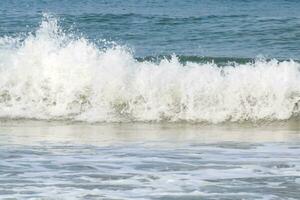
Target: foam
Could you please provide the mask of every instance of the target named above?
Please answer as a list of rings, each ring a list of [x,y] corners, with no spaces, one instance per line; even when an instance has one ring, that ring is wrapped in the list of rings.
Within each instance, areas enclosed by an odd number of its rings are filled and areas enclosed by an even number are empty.
[[[170,59],[163,59],[158,63],[147,61],[137,61],[129,48],[116,45],[110,48],[100,48],[83,37],[77,37],[61,30],[56,19],[46,16],[35,33],[29,34],[24,40],[17,37],[0,37],[0,118],[22,118],[56,120],[69,120],[93,122],[118,122],[137,121],[144,122],[153,121],[157,122],[164,121],[176,122],[177,121],[217,123],[227,121],[235,121],[284,120],[299,115],[300,87],[300,64],[294,61],[260,60],[243,64],[238,64],[219,67],[213,63],[199,63],[189,62],[182,64],[175,55]]]

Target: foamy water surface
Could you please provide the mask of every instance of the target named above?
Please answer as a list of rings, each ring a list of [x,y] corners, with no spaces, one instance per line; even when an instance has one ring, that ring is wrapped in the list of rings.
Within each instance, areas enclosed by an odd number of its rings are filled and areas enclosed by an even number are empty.
[[[217,123],[227,121],[269,121],[290,119],[299,115],[300,87],[300,64],[296,61],[291,60],[283,61],[263,59],[244,63],[229,63],[224,66],[219,66],[213,62],[200,63],[188,61],[182,64],[175,55],[157,62],[151,61],[137,61],[128,48],[110,43],[110,47],[101,48],[83,37],[75,36],[60,29],[56,18],[46,15],[37,31],[24,37],[0,37],[0,118],[18,118],[83,121],[94,122],[125,122],[132,121],[136,122],[163,121],[176,122],[180,121]]]
[[[291,128],[286,129],[270,127],[261,128],[257,127],[226,126],[222,128],[218,127],[191,125],[187,126],[134,124],[121,125],[115,124],[91,125],[75,124],[71,125],[50,123],[5,122],[1,124],[0,137],[0,199],[143,199],[298,199],[300,192],[300,161],[299,157],[300,149],[298,132]]]
[[[0,6],[0,199],[146,199],[271,199],[300,199],[300,140],[299,136],[300,92],[300,28],[299,1],[237,1],[233,0],[223,1],[190,0],[142,1],[130,0],[126,1],[66,0],[37,1],[29,0],[10,1],[2,0]]]

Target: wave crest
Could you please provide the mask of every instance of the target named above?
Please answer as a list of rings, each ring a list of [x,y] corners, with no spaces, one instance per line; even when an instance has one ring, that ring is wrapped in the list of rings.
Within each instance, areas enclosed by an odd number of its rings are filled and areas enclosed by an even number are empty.
[[[300,89],[300,64],[294,61],[260,60],[253,62],[224,66],[220,67],[210,62],[204,63],[186,62],[181,64],[175,55],[170,59],[162,59],[159,63],[148,61],[137,61],[129,50],[121,46],[117,46],[103,50],[84,38],[75,38],[63,32],[59,27],[56,19],[46,17],[37,31],[24,39],[4,37],[0,38],[0,117],[5,118],[66,119],[94,122],[153,121],[180,121],[217,123],[227,121],[283,120],[299,115]]]

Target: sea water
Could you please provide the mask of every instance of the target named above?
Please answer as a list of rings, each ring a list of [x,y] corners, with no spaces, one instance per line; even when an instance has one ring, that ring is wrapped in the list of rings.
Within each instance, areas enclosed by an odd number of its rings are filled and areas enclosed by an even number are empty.
[[[2,199],[250,199],[299,199],[300,187],[300,159],[299,128],[297,124],[273,124],[256,127],[249,125],[224,125],[212,126],[177,124],[89,124],[83,123],[69,124],[65,122],[58,122],[14,121],[1,123],[0,136],[0,194]]]
[[[0,198],[9,199],[298,199],[300,195],[299,123],[300,105],[300,1],[239,1],[231,0],[209,1],[201,0],[171,1],[55,1],[10,1],[2,0],[0,7]]]

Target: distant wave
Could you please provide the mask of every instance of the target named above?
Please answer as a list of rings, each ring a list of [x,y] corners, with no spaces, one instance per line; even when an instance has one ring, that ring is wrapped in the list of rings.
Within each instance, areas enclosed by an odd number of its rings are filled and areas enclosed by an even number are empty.
[[[230,60],[224,60],[220,65],[207,58],[199,62],[200,57],[189,57],[183,61],[184,56],[171,56],[153,61],[150,57],[137,59],[126,47],[116,46],[104,49],[100,49],[94,44],[82,37],[75,37],[61,30],[57,24],[57,20],[50,17],[45,17],[38,30],[24,39],[13,37],[0,37],[0,117],[14,119],[20,118],[33,119],[64,120],[75,120],[91,122],[127,122],[133,121],[146,122],[177,121],[218,123],[227,121],[238,122],[267,120],[265,121],[285,120],[300,114],[300,64],[294,61],[262,60],[252,60],[243,59],[232,64]]]
[[[181,64],[185,64],[184,65],[188,62],[190,62],[202,64],[212,63],[218,65],[219,67],[222,66],[227,66],[229,65],[234,66],[237,64],[242,64],[253,63],[259,60],[264,61],[269,61],[272,59],[260,58],[255,58],[257,59],[251,58],[247,58],[227,57],[217,57],[197,56],[196,56],[176,55],[159,55],[155,56],[137,57],[136,60],[141,62],[145,61],[149,61],[157,63],[161,62],[163,60],[170,60],[175,56]]]

